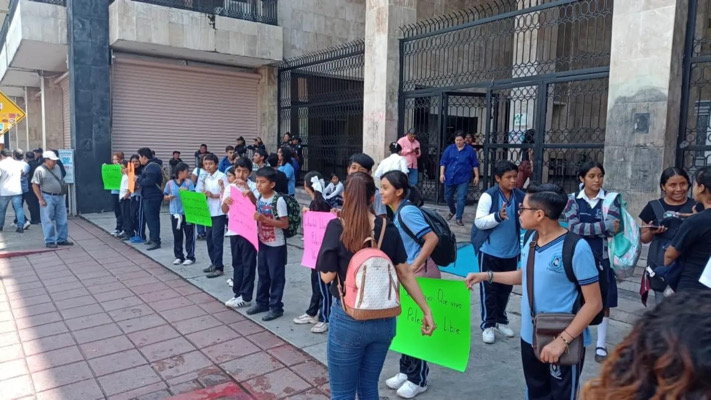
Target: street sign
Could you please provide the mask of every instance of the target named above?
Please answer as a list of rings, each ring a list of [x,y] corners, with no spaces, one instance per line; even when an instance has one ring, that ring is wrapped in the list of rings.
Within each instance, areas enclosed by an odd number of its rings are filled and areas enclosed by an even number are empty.
[[[4,93],[0,92],[0,136],[2,136],[18,123],[25,118],[25,112],[6,96]]]

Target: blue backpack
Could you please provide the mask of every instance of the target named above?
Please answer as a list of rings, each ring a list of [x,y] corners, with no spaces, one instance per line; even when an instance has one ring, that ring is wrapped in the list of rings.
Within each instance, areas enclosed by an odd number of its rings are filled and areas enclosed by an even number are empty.
[[[471,241],[475,252],[479,252],[483,244],[489,240],[489,237],[494,228],[486,230],[482,230],[476,227],[475,223],[473,222],[471,232]],[[498,195],[499,189],[498,185],[487,190],[486,193],[491,197],[492,201],[491,207],[489,213],[499,213],[499,206]],[[518,204],[523,202],[523,198],[525,197],[525,193],[519,189],[514,189],[512,193],[512,199],[517,210]],[[520,231],[520,223],[516,215],[511,217],[515,217],[517,229]]]

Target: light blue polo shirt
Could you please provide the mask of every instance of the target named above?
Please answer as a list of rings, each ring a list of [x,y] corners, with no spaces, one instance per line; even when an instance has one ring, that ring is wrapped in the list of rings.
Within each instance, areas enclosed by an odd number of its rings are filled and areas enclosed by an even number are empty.
[[[406,202],[401,204],[394,218],[394,224],[398,229],[404,245],[407,255],[407,262],[410,264],[418,257],[421,251],[421,247],[418,242],[412,239],[403,228],[400,223],[400,217],[402,221],[418,239],[422,239],[423,236],[432,231],[431,227],[427,223],[422,213],[418,207],[409,202]]]
[[[176,197],[170,201],[169,206],[169,211],[171,215],[179,214],[184,215],[184,211],[181,198],[180,197],[180,192],[181,188],[191,191],[195,190],[193,183],[190,179],[185,179],[182,184],[178,185],[176,180],[172,178],[166,185],[164,189],[164,195],[171,195]]]
[[[574,284],[568,280],[563,267],[562,261],[563,243],[567,233],[542,247],[537,247],[534,262],[534,280],[535,302],[534,306],[536,314],[545,313],[571,313],[578,294]],[[583,286],[598,282],[598,272],[592,251],[586,240],[580,240],[576,246],[573,257],[573,270],[579,284]],[[527,263],[529,250],[530,238],[521,251],[521,261],[523,273],[522,284],[521,315],[521,339],[530,344],[533,342],[533,327],[528,298],[527,279],[525,267]],[[588,346],[591,342],[589,327],[583,331],[583,340],[584,346]]]
[[[481,247],[481,252],[494,257],[503,258],[512,258],[517,257],[520,253],[520,230],[517,224],[518,214],[513,193],[508,201],[501,190],[498,190],[496,195],[492,197],[492,202],[497,201],[499,211],[503,208],[503,203],[508,203],[506,209],[507,219],[500,222],[499,225],[492,229],[488,240],[483,243]]]

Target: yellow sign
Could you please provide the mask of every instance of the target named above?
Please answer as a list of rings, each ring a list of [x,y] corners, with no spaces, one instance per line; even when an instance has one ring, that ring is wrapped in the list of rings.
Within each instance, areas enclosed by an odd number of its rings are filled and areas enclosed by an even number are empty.
[[[4,93],[0,92],[0,136],[2,136],[18,123],[25,118],[25,112],[6,96]]]

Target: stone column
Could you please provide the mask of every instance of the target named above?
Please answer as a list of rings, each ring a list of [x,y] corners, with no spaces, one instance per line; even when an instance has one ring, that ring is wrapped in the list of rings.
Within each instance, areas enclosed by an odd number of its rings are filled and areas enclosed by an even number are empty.
[[[399,71],[400,66],[398,37],[400,37],[399,27],[416,21],[416,0],[368,0],[366,7],[364,91],[363,151],[373,157],[377,163],[386,157],[388,143],[397,139]]]
[[[111,158],[111,122],[109,24],[109,0],[67,0],[67,23],[70,94],[71,143],[75,151],[76,196],[77,212],[82,213],[91,213],[111,209],[111,197],[103,188],[100,171],[101,164]]]
[[[261,76],[258,86],[258,92],[259,112],[260,116],[258,136],[260,136],[269,152],[275,152],[280,142],[278,127],[279,117],[278,112],[278,101],[277,97],[278,81],[277,77],[278,71],[277,67],[266,66],[258,68],[258,72]]]
[[[659,179],[662,170],[674,164],[679,125],[684,45],[689,0],[661,0],[650,2],[635,0],[617,0],[613,14],[610,75],[604,160],[606,172],[605,188],[623,193],[632,215],[637,215],[648,201],[660,196]]]
[[[46,81],[44,86],[45,94],[45,106],[43,112],[45,124],[46,138],[46,149],[60,149],[64,148],[63,144],[64,140],[63,119],[64,119],[63,110],[63,96],[61,88],[53,83],[51,77],[40,77]]]

